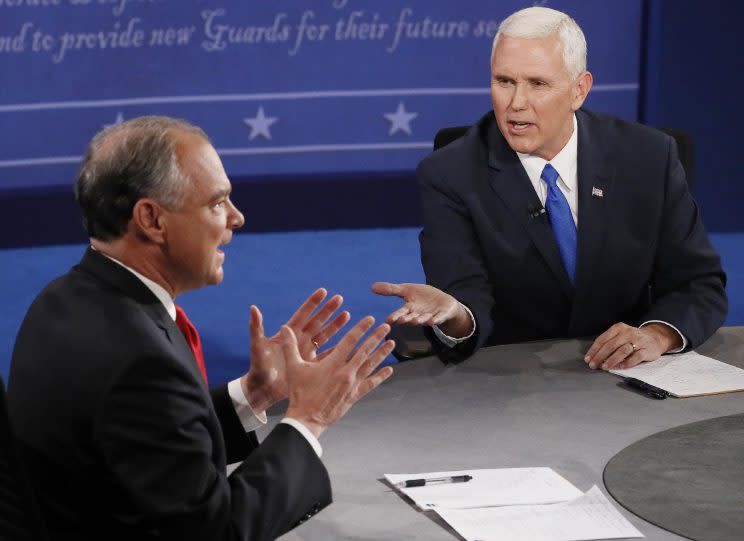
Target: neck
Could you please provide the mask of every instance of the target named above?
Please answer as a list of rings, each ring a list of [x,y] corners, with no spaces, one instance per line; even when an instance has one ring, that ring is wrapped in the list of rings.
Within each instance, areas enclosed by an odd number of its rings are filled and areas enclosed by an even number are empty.
[[[92,248],[101,253],[116,260],[163,287],[174,300],[178,293],[164,270],[164,266],[159,264],[162,256],[156,246],[133,246],[134,242],[124,237],[108,241],[92,238],[90,240]]]
[[[573,113],[562,131],[561,137],[555,147],[547,150],[538,156],[549,162],[565,148],[572,136],[574,131],[574,128]]]

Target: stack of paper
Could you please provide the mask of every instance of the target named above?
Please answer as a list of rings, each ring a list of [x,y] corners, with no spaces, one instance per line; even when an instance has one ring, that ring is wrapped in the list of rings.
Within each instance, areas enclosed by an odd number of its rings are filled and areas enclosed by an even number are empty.
[[[528,504],[543,504],[567,501],[582,494],[580,490],[550,468],[536,468],[484,469],[479,470],[434,472],[411,474],[386,474],[385,478],[411,499],[420,509],[429,509],[437,507],[462,508]],[[465,483],[454,483],[434,484],[420,487],[408,488],[399,485],[410,479],[421,478],[427,479],[463,475],[471,475],[473,479]]]
[[[576,541],[643,537],[643,535],[618,512],[595,485],[587,493],[567,502],[549,505],[507,506],[470,509],[451,509],[437,508],[436,512],[468,541],[499,541],[507,539],[513,541]]]
[[[515,468],[404,474],[386,474],[385,478],[399,490],[411,498],[419,508],[434,510],[462,536],[468,541],[512,540],[517,541],[576,541],[644,537],[614,507],[596,486],[584,494],[550,468]],[[418,487],[404,488],[405,480],[443,478],[463,475],[473,476],[471,481],[456,483],[439,483]]]
[[[680,354],[666,355],[653,362],[642,363],[634,367],[627,369],[610,370],[610,372],[624,377],[632,377],[664,390],[676,397],[686,397],[733,392],[744,390],[744,370],[692,351]]]

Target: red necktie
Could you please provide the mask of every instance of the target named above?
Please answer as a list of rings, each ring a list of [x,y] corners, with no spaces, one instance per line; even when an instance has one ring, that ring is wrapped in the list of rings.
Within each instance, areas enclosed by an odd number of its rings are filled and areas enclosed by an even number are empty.
[[[207,382],[207,374],[201,342],[199,335],[195,327],[188,318],[183,310],[180,306],[176,305],[176,324],[184,336],[188,345],[192,351],[198,367],[202,374],[205,382]]]

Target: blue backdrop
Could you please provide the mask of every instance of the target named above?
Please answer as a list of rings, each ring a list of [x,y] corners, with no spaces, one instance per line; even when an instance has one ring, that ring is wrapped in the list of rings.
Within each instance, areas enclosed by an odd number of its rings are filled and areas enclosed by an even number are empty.
[[[226,0],[0,0],[0,188],[70,184],[87,141],[102,126],[143,114],[162,114],[187,118],[210,133],[232,177],[319,173],[411,170],[430,149],[434,133],[442,126],[472,123],[489,108],[489,46],[499,22],[509,13],[536,2],[521,0],[448,1],[417,0],[383,2],[371,0],[266,1]],[[584,29],[590,46],[589,66],[596,78],[588,106],[634,120],[638,116],[641,46],[642,0],[559,0],[539,3],[571,13]]]

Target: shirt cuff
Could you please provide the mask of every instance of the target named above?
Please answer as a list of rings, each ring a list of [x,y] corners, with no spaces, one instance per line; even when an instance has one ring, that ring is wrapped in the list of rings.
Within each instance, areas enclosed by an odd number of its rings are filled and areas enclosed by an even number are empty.
[[[476,325],[474,317],[469,308],[465,304],[459,303],[467,312],[472,322],[472,330],[470,334],[465,337],[459,338],[450,337],[441,331],[438,326],[433,326],[432,328],[435,335],[442,343],[451,348],[471,338],[474,334]]]
[[[649,320],[639,325],[639,328],[651,323],[660,323],[665,325],[671,328],[678,334],[681,339],[682,343],[681,347],[667,352],[664,354],[670,354],[679,353],[685,350],[688,344],[686,337],[674,326],[667,322],[659,320]]]
[[[309,443],[319,458],[322,458],[322,448],[318,440],[305,425],[293,418],[286,417],[280,422],[286,424],[287,424],[295,428]]]
[[[228,392],[237,415],[243,427],[246,432],[253,431],[262,426],[267,424],[267,417],[264,411],[259,415],[255,413],[243,391],[239,378],[228,383]]]

